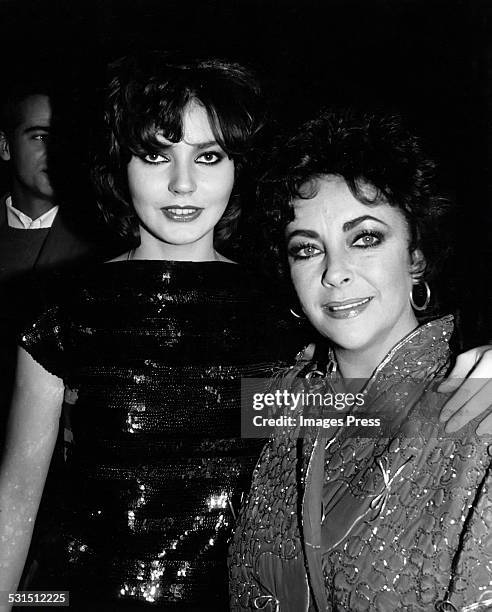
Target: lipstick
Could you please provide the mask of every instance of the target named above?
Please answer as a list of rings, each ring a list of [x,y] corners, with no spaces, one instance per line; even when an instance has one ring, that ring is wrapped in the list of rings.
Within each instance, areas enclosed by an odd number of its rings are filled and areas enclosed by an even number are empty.
[[[348,299],[343,301],[334,301],[325,303],[322,307],[325,313],[332,318],[339,319],[344,319],[356,317],[364,311],[374,296]]]
[[[192,206],[169,206],[161,208],[161,210],[166,217],[172,221],[177,222],[189,222],[194,220],[200,215],[203,210],[203,208]]]

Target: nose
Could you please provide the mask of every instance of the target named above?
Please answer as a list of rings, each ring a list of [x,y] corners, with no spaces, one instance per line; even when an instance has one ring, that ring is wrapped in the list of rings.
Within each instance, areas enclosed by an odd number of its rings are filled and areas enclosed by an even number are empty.
[[[353,279],[353,275],[349,263],[345,254],[340,253],[338,254],[332,254],[326,258],[326,263],[321,278],[321,284],[326,288],[337,288],[351,283]]]
[[[182,162],[176,161],[172,170],[168,187],[171,192],[176,195],[183,195],[191,193],[195,191],[196,185],[192,169],[186,162]]]

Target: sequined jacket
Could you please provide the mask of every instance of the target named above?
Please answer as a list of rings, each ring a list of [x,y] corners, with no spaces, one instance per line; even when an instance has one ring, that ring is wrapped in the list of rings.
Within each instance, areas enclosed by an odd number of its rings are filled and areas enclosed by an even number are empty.
[[[242,510],[230,550],[229,568],[232,611],[261,610],[280,612],[299,612],[306,610],[357,612],[376,610],[382,612],[477,611],[492,610],[492,496],[491,459],[487,443],[475,436],[475,422],[453,435],[446,435],[437,417],[446,397],[433,391],[449,365],[448,340],[453,327],[450,317],[423,325],[400,342],[385,358],[365,387],[365,412],[376,411],[388,415],[390,436],[359,438],[356,430],[341,426],[329,440],[313,433],[299,439],[292,432],[275,435],[266,445],[254,473],[252,488]]]

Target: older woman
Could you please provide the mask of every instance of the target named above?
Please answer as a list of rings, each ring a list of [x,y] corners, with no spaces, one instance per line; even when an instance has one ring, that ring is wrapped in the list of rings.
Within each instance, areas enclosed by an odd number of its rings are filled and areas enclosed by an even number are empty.
[[[331,347],[308,367],[289,373],[292,391],[343,388],[362,393],[364,417],[380,416],[384,430],[358,427],[341,418],[328,440],[310,427],[302,440],[295,426],[274,436],[266,446],[255,471],[250,495],[243,508],[230,552],[231,609],[299,612],[305,610],[360,612],[487,610],[492,606],[491,459],[487,444],[477,436],[471,424],[457,436],[446,435],[438,416],[445,398],[432,391],[449,369],[453,320],[448,316],[419,325],[418,316],[431,307],[431,283],[441,246],[437,240],[443,204],[432,190],[432,165],[423,155],[417,140],[405,132],[397,118],[328,113],[305,125],[276,151],[275,162],[264,182],[267,196],[266,223],[278,240],[274,255],[287,255],[293,284],[303,313]]]

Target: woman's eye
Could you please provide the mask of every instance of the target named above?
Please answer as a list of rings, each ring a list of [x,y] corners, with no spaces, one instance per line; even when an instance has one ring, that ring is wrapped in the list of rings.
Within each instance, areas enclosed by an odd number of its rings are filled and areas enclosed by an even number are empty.
[[[367,233],[360,235],[356,238],[352,244],[352,246],[363,248],[367,248],[376,246],[380,244],[382,240],[382,235],[375,232],[370,232],[372,233]]]
[[[155,153],[151,153],[144,156],[143,159],[145,162],[153,164],[157,164],[166,161],[166,159],[163,155]]]
[[[320,248],[312,244],[298,244],[300,245],[295,245],[289,249],[289,253],[293,258],[298,259],[307,259],[317,255],[322,252]]]
[[[198,163],[209,164],[214,164],[219,162],[223,157],[222,155],[217,152],[206,152],[198,156],[196,160]]]

